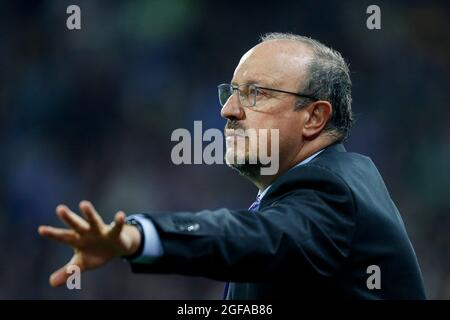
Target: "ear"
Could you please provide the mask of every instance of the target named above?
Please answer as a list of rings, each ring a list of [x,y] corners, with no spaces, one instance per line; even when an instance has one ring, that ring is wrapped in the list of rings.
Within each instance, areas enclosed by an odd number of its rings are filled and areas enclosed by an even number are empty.
[[[330,119],[332,115],[332,106],[328,101],[324,101],[320,100],[312,103],[304,109],[305,120],[302,132],[304,137],[309,140],[313,139],[319,135],[322,131],[327,123]]]

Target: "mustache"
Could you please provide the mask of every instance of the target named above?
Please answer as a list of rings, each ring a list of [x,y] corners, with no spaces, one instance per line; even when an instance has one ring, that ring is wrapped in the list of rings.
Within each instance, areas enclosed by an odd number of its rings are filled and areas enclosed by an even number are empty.
[[[234,130],[241,129],[245,131],[246,129],[241,123],[235,120],[227,120],[227,122],[225,126],[225,129],[232,129]]]

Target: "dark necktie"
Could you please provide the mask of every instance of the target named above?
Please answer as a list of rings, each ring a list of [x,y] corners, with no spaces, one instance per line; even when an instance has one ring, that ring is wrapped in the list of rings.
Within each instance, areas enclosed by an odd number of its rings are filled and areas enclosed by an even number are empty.
[[[249,208],[248,210],[251,212],[254,212],[258,210],[260,203],[260,196],[258,195],[256,199]],[[230,286],[230,282],[226,282],[224,289],[223,298],[224,301],[227,298],[228,292]]]

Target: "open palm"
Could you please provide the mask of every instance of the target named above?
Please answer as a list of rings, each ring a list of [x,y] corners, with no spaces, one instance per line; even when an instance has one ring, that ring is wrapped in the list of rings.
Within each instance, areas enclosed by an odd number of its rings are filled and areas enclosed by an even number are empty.
[[[40,235],[70,246],[74,248],[74,254],[71,260],[65,265],[51,275],[50,280],[50,284],[55,287],[64,284],[70,275],[66,270],[69,265],[76,265],[83,271],[100,267],[115,258],[133,253],[137,247],[135,234],[138,230],[128,230],[131,232],[123,232],[125,219],[125,214],[120,211],[116,213],[114,222],[108,225],[104,223],[102,219],[90,202],[86,201],[81,201],[79,207],[86,220],[73,212],[66,205],[59,205],[56,209],[57,216],[72,229],[65,229],[48,226],[40,226],[38,230]],[[134,229],[136,228],[129,226],[125,226]]]

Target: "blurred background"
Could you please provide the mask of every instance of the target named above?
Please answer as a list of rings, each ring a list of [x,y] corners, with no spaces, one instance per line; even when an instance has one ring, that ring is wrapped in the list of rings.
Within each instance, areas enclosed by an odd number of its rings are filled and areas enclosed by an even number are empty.
[[[257,189],[224,165],[174,165],[171,161],[171,132],[177,128],[193,129],[193,120],[202,120],[204,128],[223,128],[225,121],[219,117],[220,108],[216,95],[216,85],[230,80],[241,55],[258,42],[259,36],[267,32],[291,32],[312,37],[340,51],[351,65],[356,123],[346,144],[347,149],[370,156],[378,167],[401,213],[420,262],[429,299],[450,299],[450,110],[449,106],[450,62],[450,9],[447,1],[293,1],[289,2],[223,1],[6,1],[0,4],[0,299],[222,299],[223,283],[206,279],[169,275],[133,275],[127,262],[119,260],[82,276],[82,290],[51,289],[47,277],[72,256],[70,249],[39,237],[36,230],[39,224],[63,225],[55,217],[55,207],[62,202],[77,210],[79,200],[90,199],[108,222],[119,209],[129,213],[160,211],[194,211],[206,208],[244,208],[253,202]],[[66,7],[75,3],[81,7],[81,30],[69,31],[66,27]],[[366,9],[371,3],[381,7],[381,30],[368,30]]]

